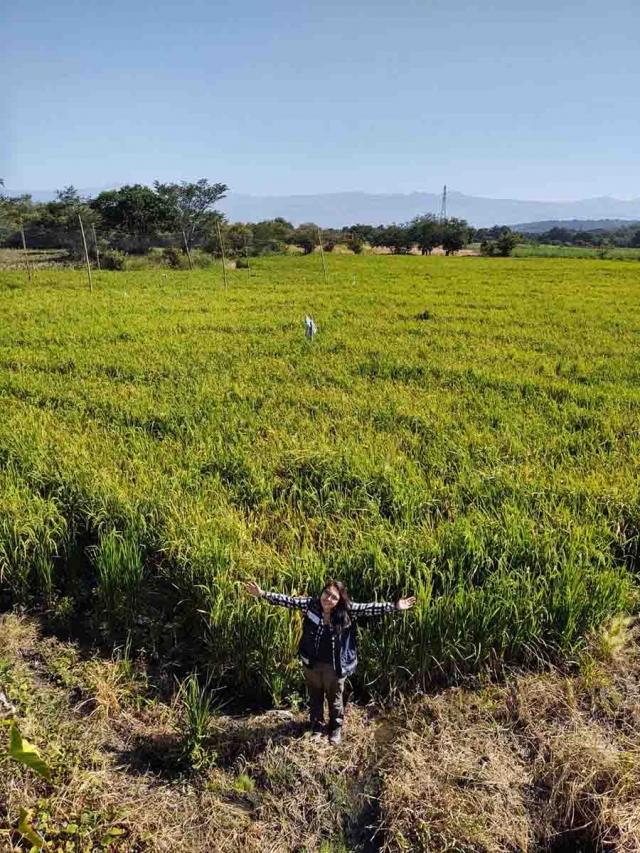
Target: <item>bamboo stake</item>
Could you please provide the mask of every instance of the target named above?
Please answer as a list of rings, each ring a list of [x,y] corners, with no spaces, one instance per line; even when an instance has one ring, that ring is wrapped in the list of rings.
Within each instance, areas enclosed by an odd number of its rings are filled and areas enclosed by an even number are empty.
[[[323,269],[324,274],[324,278],[325,284],[328,284],[328,280],[327,271],[322,241],[319,227],[317,225],[317,234],[320,251]]]
[[[251,271],[249,255],[248,243],[245,235],[245,255],[247,263],[248,274],[251,275]]]
[[[90,292],[93,292],[91,270],[86,239],[83,225],[82,220],[80,214],[78,214],[78,218],[83,242],[85,257],[87,268],[88,277]]]
[[[23,248],[25,256],[25,262],[27,269],[28,275],[28,279],[31,283],[32,277],[32,273],[30,263],[28,258],[26,242],[23,220],[21,216],[19,221],[22,240]]]
[[[193,270],[193,265],[190,251],[186,235],[184,228],[182,228],[182,232],[184,243],[185,248],[188,259],[189,266],[190,270]]]
[[[228,289],[227,275],[226,266],[226,261],[225,257],[224,244],[220,227],[219,222],[216,222],[217,233],[222,256],[222,264],[224,284],[225,290]]]
[[[96,256],[97,268],[99,272],[101,270],[100,263],[100,259],[99,250],[96,233],[95,226],[96,225],[92,225],[92,230],[94,241],[95,250]]]

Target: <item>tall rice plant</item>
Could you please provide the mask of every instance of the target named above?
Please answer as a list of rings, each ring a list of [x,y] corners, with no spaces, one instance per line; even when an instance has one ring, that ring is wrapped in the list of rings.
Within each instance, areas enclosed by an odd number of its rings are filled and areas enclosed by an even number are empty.
[[[194,769],[201,769],[207,762],[206,740],[214,714],[219,711],[221,705],[215,702],[211,685],[211,678],[201,685],[197,672],[193,671],[179,686],[178,698],[182,713],[183,728],[181,732],[183,753],[184,757]]]
[[[130,626],[138,612],[139,599],[144,578],[143,550],[132,530],[122,534],[115,530],[110,530],[102,535],[98,544],[93,551],[93,561],[95,566],[97,581],[97,596],[108,627],[112,630],[120,624]]]

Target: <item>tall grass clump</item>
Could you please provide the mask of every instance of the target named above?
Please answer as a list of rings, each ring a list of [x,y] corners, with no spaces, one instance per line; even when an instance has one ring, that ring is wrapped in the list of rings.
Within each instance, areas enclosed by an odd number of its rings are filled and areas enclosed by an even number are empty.
[[[119,624],[130,626],[138,613],[138,608],[144,576],[143,550],[134,533],[129,530],[123,534],[113,529],[101,535],[98,545],[94,547],[92,554],[97,580],[96,591],[100,612],[104,617],[110,630],[115,629]]]
[[[28,604],[34,595],[47,605],[51,603],[54,595],[55,577],[55,560],[64,552],[67,530],[67,524],[54,502],[33,493],[12,476],[3,477],[0,472],[0,601],[4,590],[17,604]]]
[[[210,678],[202,685],[195,670],[179,684],[178,700],[182,713],[182,720],[183,726],[181,731],[183,756],[190,766],[197,770],[203,767],[207,760],[206,742],[213,720],[214,714],[219,711],[219,704],[214,699]]]

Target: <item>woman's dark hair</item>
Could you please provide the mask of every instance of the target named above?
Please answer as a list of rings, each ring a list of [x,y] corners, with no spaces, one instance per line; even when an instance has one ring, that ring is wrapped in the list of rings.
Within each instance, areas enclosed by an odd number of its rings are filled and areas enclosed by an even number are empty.
[[[339,601],[334,610],[337,622],[343,627],[347,627],[350,623],[349,610],[351,603],[346,586],[341,581],[327,580],[324,584],[321,594],[329,588],[335,588],[338,592],[340,597]]]

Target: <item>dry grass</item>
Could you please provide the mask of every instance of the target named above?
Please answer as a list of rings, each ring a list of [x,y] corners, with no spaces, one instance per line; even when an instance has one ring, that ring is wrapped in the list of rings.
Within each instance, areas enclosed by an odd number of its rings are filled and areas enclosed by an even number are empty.
[[[382,799],[386,851],[472,851],[494,853],[551,849],[561,840],[574,839],[585,850],[612,850],[628,853],[640,850],[640,730],[636,725],[640,708],[637,628],[615,624],[594,636],[580,674],[569,677],[559,672],[516,676],[508,686],[486,688],[479,693],[456,689],[418,703],[406,723],[407,731],[394,748],[384,780]]]
[[[382,805],[387,833],[384,849],[390,851],[422,850],[426,851],[455,850],[496,852],[529,849],[529,830],[524,801],[524,787],[528,781],[525,761],[507,730],[503,730],[491,714],[481,714],[471,720],[468,712],[456,713],[457,701],[468,699],[462,694],[451,693],[424,703],[422,714],[412,721],[412,729],[399,739],[392,752],[383,789]]]
[[[467,853],[534,853],[562,849],[635,853],[640,849],[640,672],[636,627],[618,624],[596,635],[578,673],[515,674],[508,683],[453,688],[387,709],[349,707],[346,743],[335,749],[306,735],[301,712],[273,712],[243,717],[219,716],[206,747],[211,760],[208,770],[190,774],[180,758],[179,707],[156,700],[143,671],[119,651],[110,660],[85,659],[74,646],[39,637],[35,622],[14,615],[0,618],[0,687],[17,707],[18,724],[54,767],[55,784],[51,786],[4,758],[0,758],[0,825],[15,850],[23,849],[16,829],[19,806],[35,809],[40,828],[55,845],[63,839],[69,851],[109,849],[114,853],[173,850],[260,853],[364,851],[463,851]],[[66,834],[68,823],[80,827],[74,836]]]
[[[23,249],[0,249],[0,269],[9,270],[22,270],[26,269],[26,263],[25,258],[28,258],[30,264],[33,269],[45,269],[56,268],[69,263],[68,258],[68,254],[66,250],[29,250],[25,253]]]

